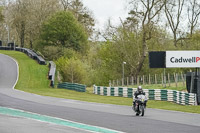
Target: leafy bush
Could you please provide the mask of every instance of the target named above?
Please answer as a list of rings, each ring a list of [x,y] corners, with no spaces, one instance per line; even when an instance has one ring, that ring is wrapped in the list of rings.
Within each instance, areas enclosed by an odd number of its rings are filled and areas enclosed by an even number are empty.
[[[88,78],[87,69],[88,71],[87,67],[89,67],[85,64],[79,59],[78,59],[75,57],[69,58],[71,59],[64,57],[62,57],[58,59],[56,63],[61,74],[63,78],[64,83],[65,82],[78,83],[84,84],[88,84]]]

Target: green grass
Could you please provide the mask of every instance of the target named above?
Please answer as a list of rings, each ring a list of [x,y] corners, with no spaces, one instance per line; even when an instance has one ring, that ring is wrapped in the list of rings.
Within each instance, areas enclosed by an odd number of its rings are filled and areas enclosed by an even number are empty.
[[[48,68],[47,66],[39,65],[36,61],[31,59],[26,55],[24,53],[13,51],[0,51],[0,53],[2,53],[10,56],[16,59],[19,65],[20,70],[19,73],[20,74],[18,82],[15,88],[19,90],[20,90],[41,95],[55,97],[61,98],[78,100],[92,102],[121,105],[126,105],[131,106],[132,104],[132,99],[130,98],[102,96],[92,94],[93,90],[93,87],[87,88],[87,92],[83,93],[64,89],[58,89],[49,87],[50,81],[46,78],[48,78]],[[180,105],[173,103],[161,101],[155,101],[149,100],[147,105],[149,108],[153,108],[170,110],[174,110],[178,111],[196,113],[200,113],[200,106],[186,106]]]

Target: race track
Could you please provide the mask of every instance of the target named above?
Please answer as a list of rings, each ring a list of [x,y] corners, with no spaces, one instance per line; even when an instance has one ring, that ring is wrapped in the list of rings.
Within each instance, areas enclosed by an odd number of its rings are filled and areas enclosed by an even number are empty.
[[[200,131],[200,114],[195,114],[161,110],[153,109],[147,109],[144,117],[136,117],[132,110],[130,106],[122,106],[105,104],[91,103],[73,100],[63,99],[41,96],[15,90],[13,88],[17,79],[18,71],[17,65],[14,60],[7,56],[0,54],[0,106],[3,107],[11,108],[39,114],[56,118],[60,118],[71,121],[101,127],[108,129],[112,129],[118,131],[132,133],[171,133],[196,133]],[[80,129],[71,128],[66,126],[54,125],[33,120],[24,118],[20,118],[11,116],[4,115],[0,115],[0,132],[12,133],[14,129],[21,133],[22,129],[24,129],[24,132],[55,132],[55,133],[59,132],[63,133],[74,132],[87,132],[87,131]]]

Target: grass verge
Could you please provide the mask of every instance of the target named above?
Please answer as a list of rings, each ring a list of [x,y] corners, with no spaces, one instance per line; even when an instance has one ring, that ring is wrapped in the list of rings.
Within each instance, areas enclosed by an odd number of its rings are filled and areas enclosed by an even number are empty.
[[[15,88],[19,90],[37,94],[39,95],[55,97],[61,98],[78,100],[92,102],[102,103],[109,104],[124,105],[131,106],[132,104],[132,98],[115,97],[101,96],[92,94],[92,88],[87,88],[87,92],[84,93],[63,89],[50,88],[49,85],[50,81],[47,79],[48,75],[48,66],[38,65],[36,61],[31,59],[26,55],[24,53],[13,51],[0,51],[0,53],[5,54],[12,57],[17,60],[17,61],[19,65],[19,74],[20,74],[18,82]],[[149,100],[147,105],[149,108],[153,108],[171,110],[186,112],[195,113],[200,113],[200,106],[186,106],[180,105],[173,103],[161,101],[155,101]]]

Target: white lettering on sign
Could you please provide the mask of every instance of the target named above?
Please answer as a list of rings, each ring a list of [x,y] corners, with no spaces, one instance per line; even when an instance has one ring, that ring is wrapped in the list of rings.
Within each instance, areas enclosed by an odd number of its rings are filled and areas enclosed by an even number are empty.
[[[200,51],[166,51],[166,68],[179,68],[183,67],[184,69],[184,67],[189,68],[187,67],[193,68],[200,67]]]

